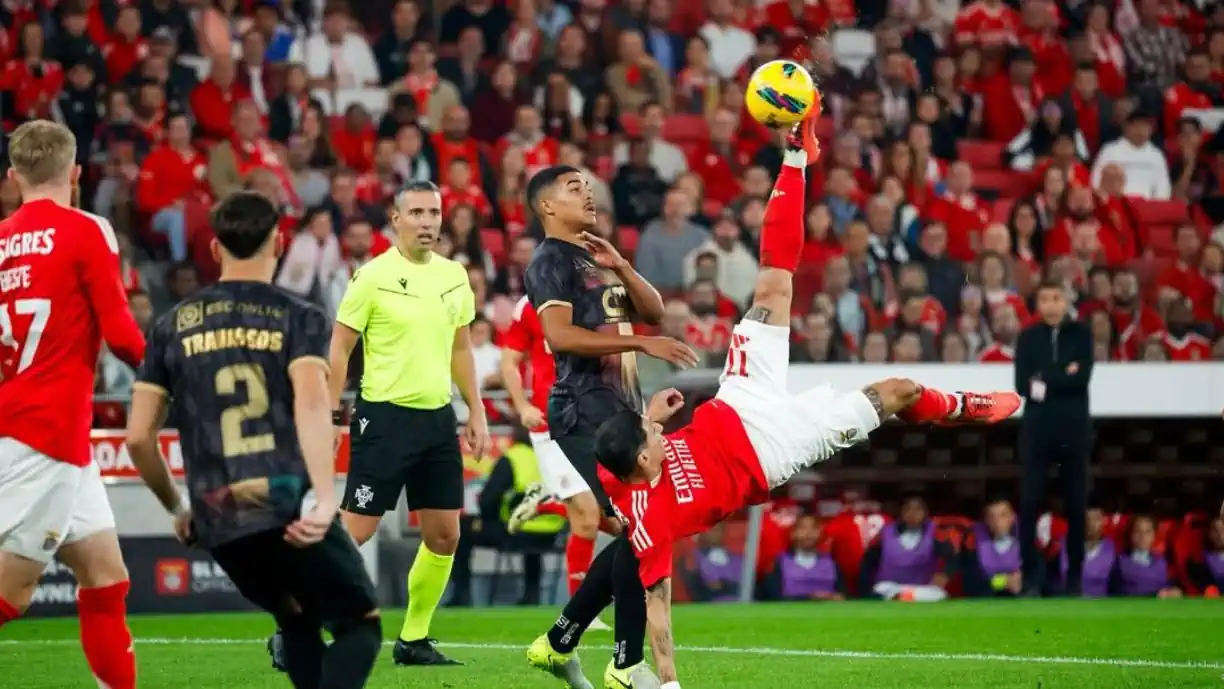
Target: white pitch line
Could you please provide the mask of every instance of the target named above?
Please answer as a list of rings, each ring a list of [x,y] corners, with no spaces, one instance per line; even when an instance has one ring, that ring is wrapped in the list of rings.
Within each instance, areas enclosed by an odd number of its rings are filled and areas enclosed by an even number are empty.
[[[677,650],[689,652],[730,655],[744,655],[872,660],[895,660],[961,662],[1001,662],[1034,665],[1072,665],[1179,670],[1224,670],[1224,661],[1169,661],[1149,659],[1103,658],[1067,656],[1026,656],[980,653],[899,652],[803,649],[789,649],[765,647],[681,646]],[[211,638],[185,638],[137,638],[136,645],[199,645],[203,646],[264,645],[267,639]],[[26,640],[0,639],[0,647],[13,646],[44,646],[79,645],[77,639],[32,639]],[[525,651],[526,646],[513,644],[469,643],[443,643],[438,645],[447,648],[484,650]],[[390,640],[383,645],[394,645]]]

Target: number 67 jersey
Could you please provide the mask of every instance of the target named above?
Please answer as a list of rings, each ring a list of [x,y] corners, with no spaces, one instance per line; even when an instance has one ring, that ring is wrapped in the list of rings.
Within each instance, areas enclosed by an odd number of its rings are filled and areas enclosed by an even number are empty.
[[[253,533],[284,526],[298,517],[302,498],[310,487],[296,429],[290,369],[303,365],[328,366],[326,358],[330,340],[330,322],[321,309],[264,282],[222,281],[183,301],[156,322],[136,386],[156,391],[172,399],[172,415],[179,430],[196,530],[201,545],[207,549]]]
[[[0,438],[11,439],[56,462],[85,467],[92,462],[89,434],[91,430],[95,373],[103,339],[116,356],[135,368],[144,356],[144,338],[130,312],[120,276],[119,245],[108,220],[43,198],[23,205],[0,226]]]

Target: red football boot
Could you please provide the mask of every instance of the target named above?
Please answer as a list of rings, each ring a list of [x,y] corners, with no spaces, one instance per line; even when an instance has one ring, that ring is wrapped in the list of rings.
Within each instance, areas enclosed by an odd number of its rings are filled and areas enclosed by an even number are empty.
[[[986,424],[995,424],[1007,419],[1013,415],[1019,408],[1022,402],[1021,397],[1014,392],[1002,392],[982,393],[960,392],[963,402],[960,414],[954,418],[944,421],[939,425]]]

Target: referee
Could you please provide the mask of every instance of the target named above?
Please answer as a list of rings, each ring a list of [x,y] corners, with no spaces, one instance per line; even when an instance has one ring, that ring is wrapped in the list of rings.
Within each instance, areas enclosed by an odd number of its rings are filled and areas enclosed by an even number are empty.
[[[475,317],[474,295],[464,266],[432,252],[441,232],[441,200],[438,188],[428,181],[411,183],[398,194],[390,219],[397,233],[397,246],[370,261],[353,275],[339,307],[328,356],[333,371],[345,371],[360,336],[364,361],[359,397],[351,421],[351,459],[340,515],[349,533],[362,545],[373,536],[384,513],[394,508],[402,490],[410,508],[419,514],[422,541],[407,579],[408,613],[392,654],[397,665],[451,665],[460,664],[439,652],[428,637],[432,617],[447,587],[460,534],[460,514],[464,499],[463,462],[456,430],[458,421],[451,405],[452,380],[457,385],[471,412],[464,436],[475,456],[481,456],[488,443],[488,430],[471,347],[469,325]],[[340,402],[345,377],[337,375],[330,380],[337,443],[342,432]]]

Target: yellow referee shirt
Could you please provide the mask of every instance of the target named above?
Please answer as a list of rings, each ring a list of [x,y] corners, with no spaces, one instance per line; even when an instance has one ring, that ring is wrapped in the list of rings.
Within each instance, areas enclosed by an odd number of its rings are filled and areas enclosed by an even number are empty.
[[[369,262],[353,275],[338,309],[337,321],[362,334],[364,367],[361,383],[361,398],[370,402],[388,402],[413,409],[439,409],[450,403],[452,387],[451,364],[455,330],[471,323],[475,316],[474,296],[466,270],[461,264],[433,253],[425,264],[412,263],[393,247]]]

